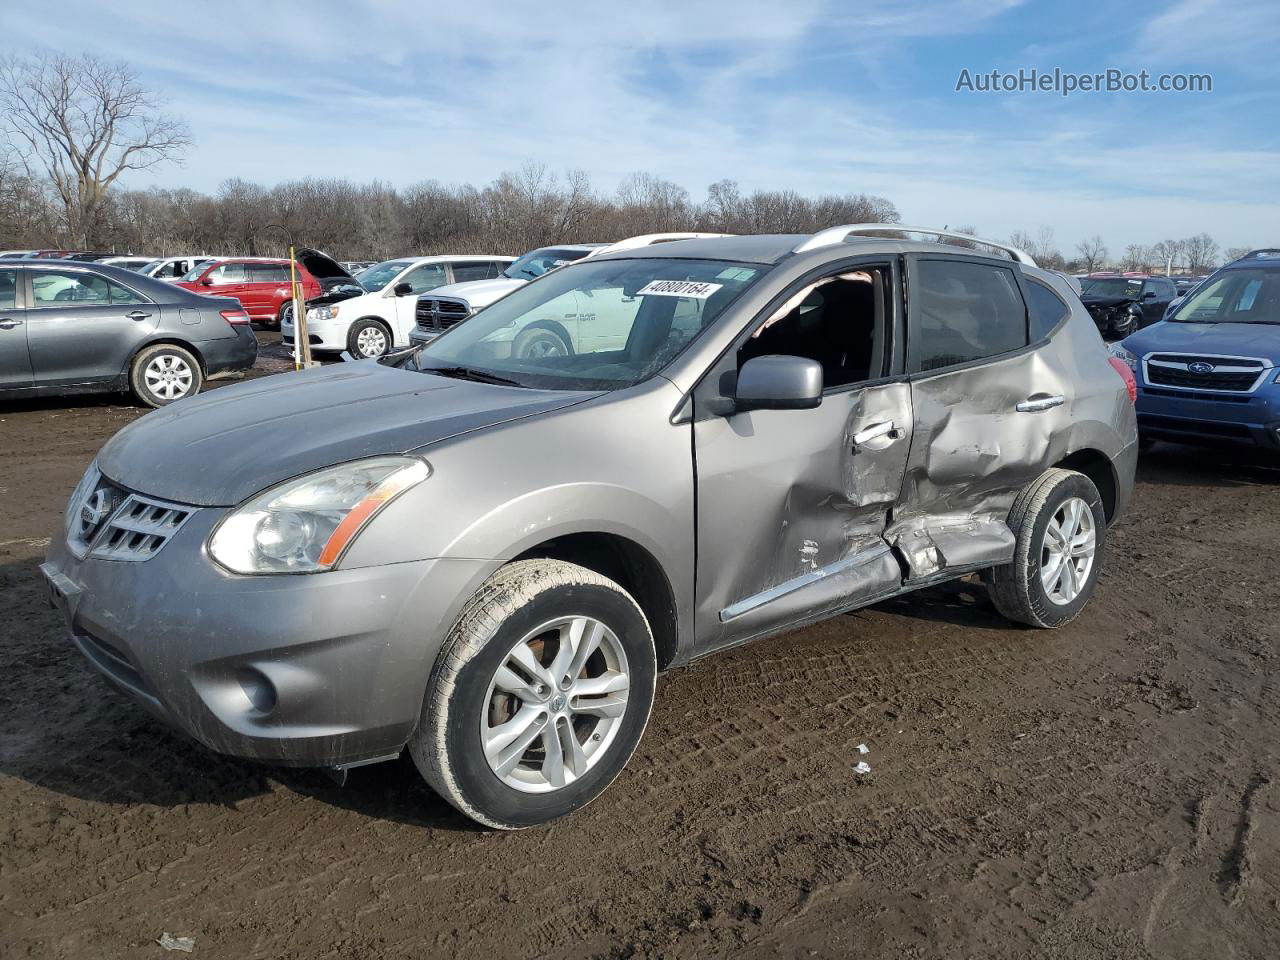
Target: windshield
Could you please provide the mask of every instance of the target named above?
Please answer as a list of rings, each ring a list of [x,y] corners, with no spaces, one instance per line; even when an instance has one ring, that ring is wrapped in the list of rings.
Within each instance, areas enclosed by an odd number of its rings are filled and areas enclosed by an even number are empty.
[[[547,389],[614,389],[640,382],[663,368],[766,271],[764,266],[697,260],[657,258],[634,260],[594,260],[559,271],[515,291],[428,343],[410,365],[424,371]]]
[[[580,259],[586,256],[589,250],[577,250],[557,248],[542,248],[526,254],[515,261],[502,273],[504,277],[512,279],[531,280],[555,268]]]
[[[1142,280],[1114,277],[1084,280],[1083,295],[1093,297],[1125,297],[1138,298],[1142,288]]]
[[[381,290],[398,275],[411,265],[415,261],[402,259],[385,261],[369,267],[357,274],[355,278],[366,291],[377,292]]]
[[[1280,269],[1233,269],[1204,282],[1193,291],[1169,319],[1178,322],[1219,322],[1280,324]]]

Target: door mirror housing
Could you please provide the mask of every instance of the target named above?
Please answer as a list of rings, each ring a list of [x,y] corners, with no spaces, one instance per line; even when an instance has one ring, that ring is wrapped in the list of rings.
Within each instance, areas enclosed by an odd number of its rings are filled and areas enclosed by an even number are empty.
[[[739,371],[735,394],[735,410],[739,412],[756,409],[811,409],[819,406],[822,400],[823,376],[821,365],[816,360],[790,355],[766,355],[748,360]]]
[[[200,280],[201,285],[208,286],[213,286],[213,281],[207,276]]]
[[[1149,290],[1143,293],[1143,299],[1155,299],[1157,296],[1157,292],[1153,290]]]
[[[411,295],[414,291],[412,285],[407,282],[401,282],[394,285],[393,292],[395,296],[400,297]]]

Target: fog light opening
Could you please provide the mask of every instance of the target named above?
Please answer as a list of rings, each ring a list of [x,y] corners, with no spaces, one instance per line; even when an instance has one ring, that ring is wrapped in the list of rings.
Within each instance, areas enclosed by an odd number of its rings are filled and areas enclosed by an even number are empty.
[[[237,679],[242,690],[253,709],[257,712],[264,714],[269,713],[275,708],[277,700],[276,689],[269,679],[261,672],[252,668],[241,668],[237,673]]]

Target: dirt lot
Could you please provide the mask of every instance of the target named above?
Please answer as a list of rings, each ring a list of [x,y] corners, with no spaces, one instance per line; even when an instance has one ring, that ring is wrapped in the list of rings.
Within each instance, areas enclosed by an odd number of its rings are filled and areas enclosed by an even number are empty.
[[[0,859],[0,957],[161,957],[160,932],[195,937],[195,957],[411,957],[1275,957],[1280,951],[1280,594],[1280,468],[1219,453],[1160,446],[1143,460],[1135,507],[1115,530],[1096,599],[1077,622],[1055,634],[1014,629],[994,614],[980,586],[950,585],[754,645],[664,676],[649,732],[630,766],[601,801],[552,828],[507,834],[479,832],[423,787],[408,759],[355,771],[344,789],[315,772],[278,770],[218,757],[168,732],[98,679],[65,640],[35,571],[70,490],[99,445],[141,411],[112,399],[12,404],[0,414]]]

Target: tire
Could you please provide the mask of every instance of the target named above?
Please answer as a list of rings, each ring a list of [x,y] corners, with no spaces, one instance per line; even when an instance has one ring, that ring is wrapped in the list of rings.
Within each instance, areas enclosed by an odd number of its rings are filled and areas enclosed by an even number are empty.
[[[657,670],[655,648],[647,620],[635,601],[616,583],[586,568],[555,559],[512,562],[489,579],[467,603],[444,643],[425,695],[420,721],[409,743],[411,756],[427,783],[457,810],[484,825],[499,829],[518,829],[545,823],[581,808],[598,796],[618,776],[640,741],[650,713]],[[579,684],[592,679],[600,689],[574,694],[587,687],[550,684],[562,641],[578,620],[600,624],[599,643],[576,676]],[[529,738],[525,747],[519,734],[511,741],[498,728],[511,722]],[[553,753],[563,754],[562,785],[554,783]],[[484,751],[485,730],[508,747]],[[579,744],[577,774],[566,735]],[[508,694],[498,683],[502,675],[508,688],[522,687],[521,695]],[[528,655],[518,663],[509,657],[522,646]],[[624,690],[616,685],[620,674],[630,681]]]
[[[130,370],[130,386],[133,393],[143,403],[152,407],[160,407],[200,392],[204,378],[200,363],[190,351],[172,344],[158,344],[143,349],[133,360]]]
[[[275,323],[277,329],[282,329],[284,322],[293,316],[293,304],[292,300],[286,300],[280,307],[278,311]],[[296,335],[296,327],[295,329],[295,337]]]
[[[393,348],[393,338],[388,328],[378,320],[362,319],[352,324],[348,332],[347,345],[348,351],[357,359],[370,359],[384,356]]]
[[[999,613],[1012,621],[1040,628],[1054,628],[1067,624],[1079,614],[1093,593],[1104,554],[1106,531],[1105,513],[1099,492],[1091,480],[1078,472],[1053,468],[1022,491],[1009,514],[1009,525],[1017,537],[1013,561],[994,568],[989,572],[990,596]],[[1075,550],[1083,551],[1086,531],[1092,535],[1092,551],[1087,568],[1068,585],[1064,561],[1060,577],[1054,577],[1054,554],[1059,540],[1048,533],[1051,522],[1060,530],[1070,522],[1070,507],[1079,503],[1081,512],[1073,541]],[[1074,574],[1081,572],[1083,557],[1077,556],[1070,569]],[[1052,579],[1047,587],[1045,577]]]
[[[554,330],[543,327],[532,327],[524,330],[514,338],[513,355],[516,359],[524,360],[553,356],[568,356],[573,352],[562,336]]]

